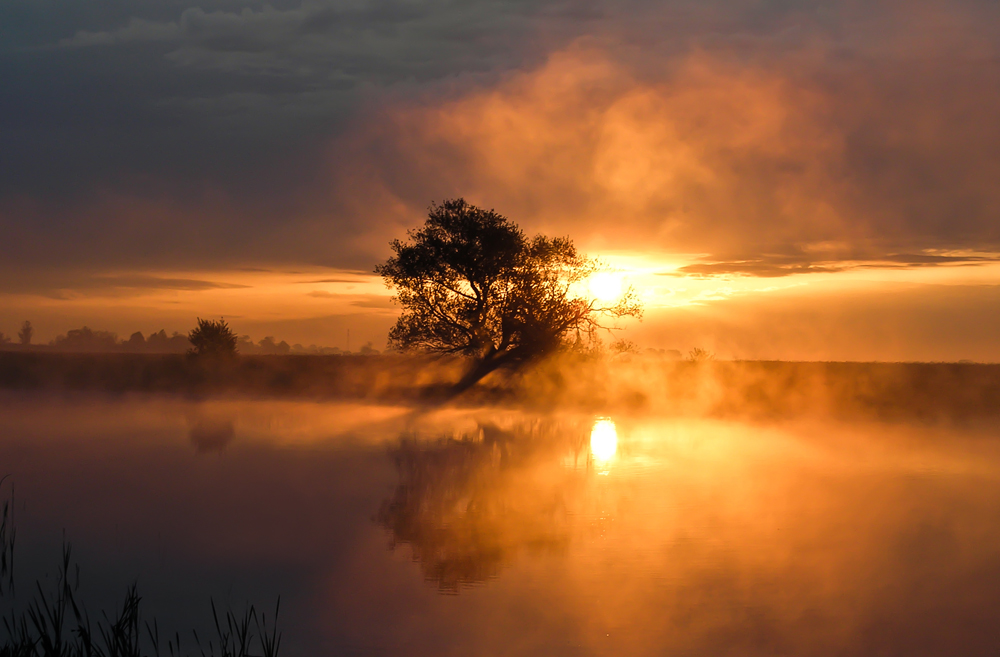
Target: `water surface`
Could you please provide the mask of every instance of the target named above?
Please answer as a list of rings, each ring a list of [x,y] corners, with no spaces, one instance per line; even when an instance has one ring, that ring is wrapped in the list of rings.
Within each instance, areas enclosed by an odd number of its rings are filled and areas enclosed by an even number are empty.
[[[35,578],[52,578],[63,536],[72,544],[88,606],[110,608],[136,579],[147,611],[163,627],[205,630],[210,598],[238,608],[248,600],[267,608],[281,595],[285,655],[775,655],[995,654],[1000,632],[1000,430],[995,426],[934,426],[878,423],[746,423],[694,418],[616,417],[469,409],[416,414],[412,409],[341,404],[121,398],[4,396],[0,401],[0,474],[11,473],[15,488],[19,596]]]

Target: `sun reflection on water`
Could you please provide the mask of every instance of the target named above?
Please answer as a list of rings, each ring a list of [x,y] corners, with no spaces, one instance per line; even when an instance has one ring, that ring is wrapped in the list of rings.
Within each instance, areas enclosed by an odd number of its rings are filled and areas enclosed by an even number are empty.
[[[610,418],[602,418],[595,421],[591,432],[590,445],[592,454],[596,462],[604,464],[612,460],[617,452],[618,435],[615,423]]]

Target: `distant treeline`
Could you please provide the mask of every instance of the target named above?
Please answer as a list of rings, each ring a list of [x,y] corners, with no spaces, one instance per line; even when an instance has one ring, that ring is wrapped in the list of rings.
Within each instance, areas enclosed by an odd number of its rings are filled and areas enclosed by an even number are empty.
[[[633,414],[769,418],[773,417],[965,419],[1000,416],[1000,365],[965,363],[815,363],[767,361],[670,360],[650,354],[621,358],[604,355],[555,357],[513,374],[498,371],[455,400],[450,393],[469,365],[464,359],[398,355],[246,356],[221,363],[180,354],[71,354],[0,351],[0,389],[30,391],[128,392],[310,399],[354,399],[380,403],[420,404],[447,401],[468,405],[496,405],[548,411],[563,409],[600,415]]]
[[[162,329],[147,336],[138,331],[131,334],[127,340],[120,340],[116,332],[96,330],[85,327],[71,330],[44,345],[31,344],[30,336],[27,343],[14,341],[0,332],[0,349],[11,350],[52,351],[68,353],[124,353],[147,354],[183,354],[192,347],[187,335],[175,331],[169,335]],[[335,347],[325,347],[314,345],[304,346],[300,344],[290,345],[284,340],[278,342],[273,336],[267,336],[255,344],[247,334],[239,337],[237,347],[239,353],[246,355],[278,355],[291,354],[334,355],[348,352]],[[357,353],[364,355],[373,355],[379,353],[369,341]]]
[[[370,355],[249,355],[230,360],[204,359],[182,354],[97,353],[55,353],[51,351],[0,351],[0,389],[43,392],[156,393],[202,396],[223,395],[322,399],[339,398],[404,401],[417,399],[429,389],[445,389],[458,375],[465,363],[457,360],[446,362],[413,357]]]

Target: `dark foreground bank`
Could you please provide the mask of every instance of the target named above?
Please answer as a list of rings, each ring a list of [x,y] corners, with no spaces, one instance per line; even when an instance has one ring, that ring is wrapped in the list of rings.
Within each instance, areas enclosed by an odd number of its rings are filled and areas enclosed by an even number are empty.
[[[0,353],[0,389],[47,392],[156,393],[202,398],[223,396],[266,398],[336,399],[411,404],[451,402],[464,405],[493,404],[533,409],[566,408],[608,413],[625,410],[633,413],[724,416],[858,416],[892,418],[955,419],[1000,416],[1000,365],[965,363],[818,363],[763,361],[678,362],[652,359],[612,360],[590,357],[567,357],[549,360],[516,373],[496,373],[457,399],[450,398],[451,386],[460,379],[468,364],[462,360],[399,356],[245,356],[226,362],[203,361],[185,355],[12,353]]]

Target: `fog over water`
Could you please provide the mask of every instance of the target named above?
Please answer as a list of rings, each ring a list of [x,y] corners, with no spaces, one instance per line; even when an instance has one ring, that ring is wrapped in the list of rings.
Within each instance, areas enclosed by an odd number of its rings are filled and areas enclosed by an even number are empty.
[[[420,412],[393,406],[277,401],[192,401],[163,397],[34,396],[7,392],[0,400],[0,470],[13,475],[17,532],[17,596],[27,596],[35,578],[51,581],[64,533],[80,566],[80,587],[94,614],[119,602],[128,583],[137,578],[146,611],[168,632],[205,631],[210,597],[240,609],[247,599],[267,609],[281,595],[282,654],[435,655],[549,654],[554,655],[994,654],[996,610],[1000,604],[1000,446],[995,419],[947,422],[717,419],[693,415],[540,413],[484,407]]]

